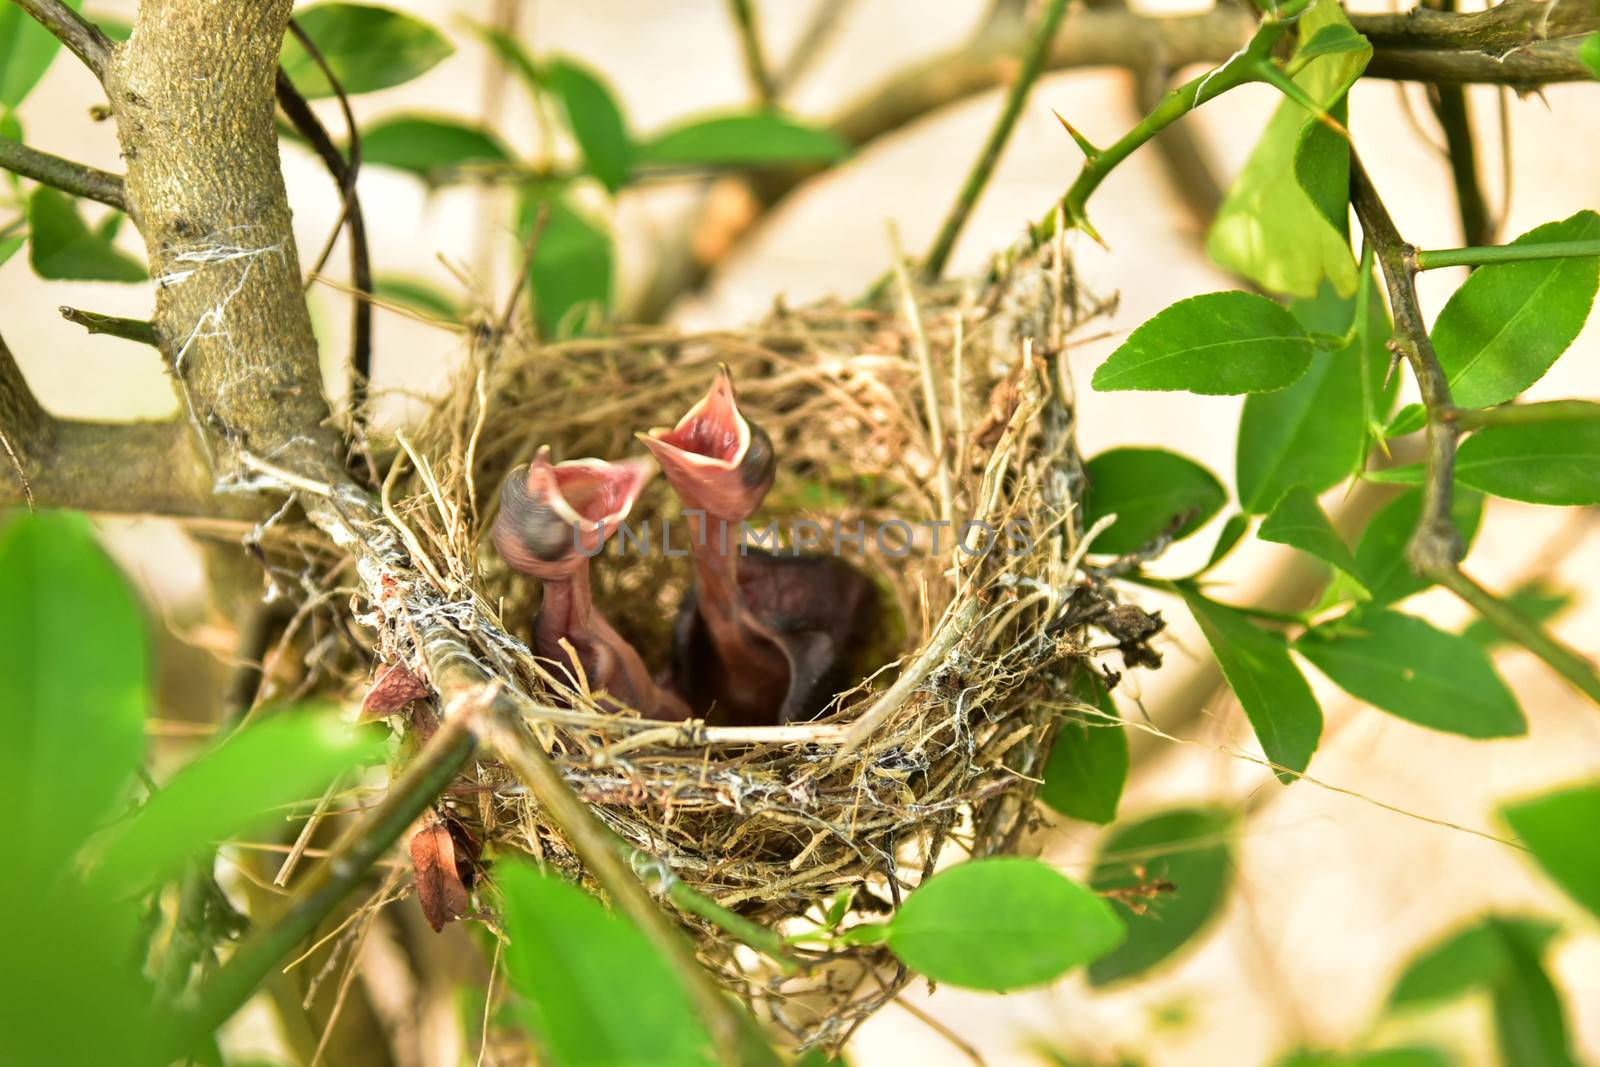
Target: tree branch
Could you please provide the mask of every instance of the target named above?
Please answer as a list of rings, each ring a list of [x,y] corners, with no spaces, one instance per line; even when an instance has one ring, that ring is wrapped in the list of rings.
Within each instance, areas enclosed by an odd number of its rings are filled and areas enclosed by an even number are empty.
[[[1579,240],[1573,241],[1526,244],[1497,245],[1433,250],[1416,250],[1413,256],[1415,268],[1419,271],[1456,266],[1476,266],[1485,264],[1579,257],[1600,257],[1600,240]]]
[[[149,321],[121,317],[86,311],[68,306],[61,306],[58,310],[64,319],[82,327],[89,333],[110,335],[152,346],[158,346],[153,326]]]
[[[1600,29],[1600,0],[1510,0],[1482,11],[1460,13],[1421,6],[1400,14],[1357,15],[1351,18],[1356,29],[1369,39],[1377,52],[1393,49],[1445,49],[1475,51],[1512,60],[1517,51],[1538,43],[1581,35]]]
[[[1508,638],[1532,652],[1595,702],[1600,705],[1600,677],[1591,663],[1509,603],[1490,594],[1459,569],[1463,543],[1451,517],[1454,461],[1461,414],[1453,405],[1447,377],[1432,346],[1415,292],[1415,250],[1404,242],[1353,149],[1350,162],[1351,198],[1367,241],[1373,247],[1387,283],[1394,326],[1391,346],[1408,360],[1427,411],[1426,462],[1422,514],[1407,548],[1407,559],[1418,574],[1451,590]]]
[[[924,260],[922,271],[927,278],[936,279],[942,276],[948,257],[976,202],[990,178],[1021,113],[1023,106],[1042,70],[1044,61],[1066,9],[1066,0],[1050,0],[1026,45],[1020,71],[1010,87],[1000,113]]]
[[[279,165],[273,98],[277,62],[292,0],[239,4],[189,0],[144,0],[131,41],[115,50],[105,72],[108,95],[129,169],[125,184],[128,209],[149,250],[151,274],[158,282],[153,326],[193,421],[212,441],[217,476],[224,484],[247,475],[238,465],[239,449],[249,449],[327,481],[336,469],[344,446],[331,422]]]
[[[21,9],[46,28],[82,61],[101,82],[105,81],[105,68],[114,46],[110,39],[98,28],[60,0],[13,0]]]
[[[190,428],[176,422],[105,423],[57,419],[46,412],[34,397],[4,340],[0,340],[0,507],[18,505],[70,508],[96,512],[180,516],[210,516],[245,513],[246,503],[230,508],[214,496],[206,468]]]
[[[17,141],[0,136],[0,168],[77,196],[97,201],[118,209],[124,209],[124,181],[120,176],[61,158],[29,147]]]

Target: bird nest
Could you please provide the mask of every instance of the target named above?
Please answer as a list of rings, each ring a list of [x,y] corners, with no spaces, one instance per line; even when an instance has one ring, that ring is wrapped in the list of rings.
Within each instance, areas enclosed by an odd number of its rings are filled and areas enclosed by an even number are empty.
[[[1102,577],[1082,562],[1087,545],[1077,506],[1084,485],[1064,352],[1103,307],[1083,296],[1060,249],[1049,249],[992,280],[914,292],[903,277],[885,306],[778,308],[753,329],[693,335],[653,329],[556,343],[484,342],[427,420],[398,438],[383,505],[415,568],[407,624],[379,611],[379,658],[426,673],[414,625],[425,614],[454,627],[466,649],[520,696],[530,726],[576,793],[606,825],[658,869],[729,911],[781,934],[818,933],[795,943],[781,968],[712,919],[681,912],[704,963],[795,1044],[835,1046],[909,979],[884,946],[833,935],[885,915],[934,868],[950,844],[972,857],[1020,851],[1039,818],[1033,797],[1062,713],[1080,705],[1074,680],[1099,650],[1142,638],[1106,621],[1124,615]],[[538,589],[503,562],[487,540],[505,475],[547,444],[557,459],[642,455],[635,431],[672,423],[702,395],[722,364],[731,370],[744,409],[771,437],[779,464],[758,520],[814,552],[842,552],[875,583],[883,609],[867,672],[819,720],[758,727],[657,722],[601,708],[590,694],[564,689],[527,645]],[[485,757],[445,796],[440,814],[487,856],[524,853],[582,879],[586,875],[568,842],[506,769]],[[614,544],[591,564],[596,604],[656,668],[668,663],[673,615],[692,583],[687,559]],[[682,538],[675,498],[658,478],[636,502],[629,525]]]

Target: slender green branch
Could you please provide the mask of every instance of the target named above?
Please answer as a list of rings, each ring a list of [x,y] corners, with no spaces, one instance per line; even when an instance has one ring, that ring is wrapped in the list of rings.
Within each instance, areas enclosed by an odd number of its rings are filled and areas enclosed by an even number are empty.
[[[1594,418],[1600,407],[1591,401],[1571,400],[1557,400],[1523,404],[1509,404],[1491,408],[1455,410],[1448,417],[1461,431],[1491,426],[1567,421],[1579,418]]]
[[[119,209],[125,209],[123,179],[119,176],[61,158],[32,148],[8,138],[0,137],[0,167],[25,177],[74,195],[97,201]]]
[[[1248,43],[1218,67],[1167,93],[1144,118],[1112,145],[1097,149],[1068,125],[1068,130],[1086,155],[1084,166],[1057,206],[1029,229],[1032,246],[1037,248],[1055,236],[1059,222],[1082,231],[1100,243],[1101,239],[1088,220],[1086,201],[1117,166],[1166,127],[1204,103],[1242,85],[1275,77],[1282,72],[1272,66],[1271,53],[1309,0],[1295,0],[1283,6],[1274,18],[1262,22]]]
[[[773,104],[777,95],[776,86],[761,43],[758,24],[752,0],[729,0],[729,8],[736,26],[747,75],[759,103],[765,106]]]
[[[774,961],[786,975],[795,973],[799,965],[787,952],[784,940],[779,934],[728,909],[702,894],[674,875],[655,857],[641,850],[623,846],[634,869],[640,871],[643,879],[665,895],[680,911],[700,918],[714,925],[740,942],[762,953]]]
[[[60,0],[13,0],[20,8],[57,38],[83,62],[99,80],[103,80],[105,67],[113,46],[109,38],[96,26]]]
[[[936,279],[941,276],[955,243],[978,199],[991,177],[1001,154],[1013,131],[1026,101],[1043,68],[1053,39],[1067,8],[1066,0],[1050,0],[1025,46],[1021,69],[1009,90],[999,115],[925,258],[922,271],[927,278]]]
[[[718,1050],[721,1063],[779,1063],[770,1047],[753,1048],[748,1038],[748,1024],[737,1007],[698,961],[688,939],[657,905],[627,862],[616,838],[569,788],[557,767],[529,735],[526,725],[515,713],[495,713],[486,720],[484,730],[497,755],[527,789],[566,838],[581,861],[610,894],[616,907],[630,918],[670,964],[697,1005]]]
[[[1418,271],[1458,266],[1473,266],[1501,263],[1564,258],[1600,256],[1600,239],[1571,241],[1472,247],[1415,251],[1414,256],[1415,267]]]
[[[1387,282],[1394,324],[1393,346],[1407,359],[1415,376],[1427,413],[1426,462],[1422,514],[1407,548],[1407,559],[1418,574],[1451,590],[1509,639],[1529,650],[1596,703],[1600,705],[1600,679],[1593,665],[1511,604],[1489,593],[1458,569],[1463,543],[1450,515],[1456,442],[1460,428],[1511,408],[1480,412],[1459,412],[1453,404],[1446,375],[1431,344],[1415,293],[1416,251],[1404,242],[1353,149],[1351,155],[1351,197],[1367,242],[1372,245]],[[1527,409],[1544,409],[1546,405],[1526,405]]]
[[[288,901],[277,921],[249,937],[201,989],[195,1002],[179,1019],[170,1050],[179,1055],[210,1034],[238,1010],[272,969],[322,921],[350,893],[474,755],[477,743],[471,729],[472,709],[463,709],[450,716],[380,803],[339,838],[328,857],[310,871]]]
[[[149,320],[133,319],[86,311],[68,306],[61,306],[58,310],[64,319],[84,328],[91,334],[106,334],[152,346],[158,345],[153,325]]]
[[[1594,702],[1600,706],[1600,678],[1593,663],[1549,633],[1546,629],[1509,603],[1486,590],[1457,568],[1452,567],[1435,576],[1437,581],[1457,595],[1506,637],[1529,650]]]

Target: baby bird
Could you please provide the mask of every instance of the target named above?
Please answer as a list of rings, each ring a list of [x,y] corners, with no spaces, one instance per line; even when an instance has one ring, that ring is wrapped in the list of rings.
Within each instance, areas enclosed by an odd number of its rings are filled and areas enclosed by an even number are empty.
[[[611,463],[591,458],[552,464],[544,447],[529,466],[515,469],[502,485],[500,510],[491,533],[496,549],[513,569],[541,580],[543,595],[535,625],[535,653],[552,663],[552,672],[575,691],[581,686],[572,661],[574,652],[587,685],[603,705],[633,709],[649,719],[685,720],[690,712],[682,700],[656,683],[637,651],[612,628],[593,604],[589,578],[590,560],[627,515],[653,472],[647,458]]]
[[[729,370],[724,366],[708,392],[671,429],[657,428],[639,436],[659,462],[689,521],[695,588],[680,612],[674,632],[674,682],[693,710],[712,721],[749,725],[797,722],[815,718],[851,680],[853,661],[866,644],[877,618],[877,596],[871,581],[837,556],[781,556],[743,547],[742,524],[756,511],[774,481],[775,459],[770,437],[741,412]]]

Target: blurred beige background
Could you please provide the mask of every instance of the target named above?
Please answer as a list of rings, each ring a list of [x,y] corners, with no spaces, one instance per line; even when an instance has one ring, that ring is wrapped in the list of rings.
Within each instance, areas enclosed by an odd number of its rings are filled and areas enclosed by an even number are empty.
[[[1492,813],[1499,801],[1600,772],[1600,717],[1529,655],[1505,651],[1499,664],[1524,703],[1532,728],[1526,739],[1481,744],[1427,731],[1360,706],[1313,676],[1329,719],[1309,780],[1284,790],[1230,749],[1256,750],[1232,699],[1216,698],[1182,732],[1193,744],[1158,743],[1123,800],[1127,816],[1176,802],[1256,800],[1243,836],[1236,892],[1225,918],[1189,951],[1134,988],[1094,994],[1075,978],[1046,991],[1002,998],[946,990],[912,995],[991,1064],[1035,1063],[1035,1042],[1103,1063],[1120,1051],[1162,1067],[1261,1065],[1291,1046],[1437,1040],[1477,1064],[1493,1062],[1487,1000],[1374,1027],[1378,1006],[1403,962],[1441,933],[1492,906],[1560,916],[1569,926],[1552,956],[1582,1055],[1600,1062],[1600,931],[1510,848],[1442,823],[1500,834]],[[779,294],[796,304],[831,293],[853,295],[886,267],[891,219],[911,250],[925,248],[1000,104],[995,91],[915,122],[794,195],[674,318],[685,325],[733,325],[756,316]],[[737,46],[722,0],[525,0],[519,34],[539,53],[571,53],[605,73],[624,102],[634,131],[650,131],[684,115],[742,104],[748,95]],[[44,405],[61,415],[112,418],[168,415],[174,404],[154,351],[82,332],[53,313],[59,303],[131,316],[149,313],[148,287],[39,282],[20,255],[0,269],[4,333]],[[1142,152],[1118,170],[1094,199],[1094,217],[1111,250],[1076,241],[1079,269],[1096,291],[1121,291],[1118,336],[1174,300],[1233,284],[1204,258],[1192,220],[1177,204],[1155,156]],[[1047,77],[1036,89],[1012,143],[956,250],[951,272],[976,269],[1066,188],[1080,157],[1049,112],[1057,108],[1098,143],[1115,138],[1135,120],[1125,73],[1098,70]],[[418,275],[458,292],[448,260],[499,301],[514,252],[504,197],[464,188],[427,195],[417,180],[373,168],[360,183],[378,270]],[[902,64],[961,43],[982,11],[981,0],[857,0],[846,5],[825,52],[788,100],[801,116],[824,118]],[[1504,237],[1600,203],[1600,86],[1560,86],[1511,104],[1514,192]],[[1600,656],[1600,537],[1574,512],[1493,502],[1468,568],[1490,588],[1505,589],[1538,572],[1582,595],[1558,630],[1585,653]],[[1408,239],[1429,248],[1459,244],[1446,166],[1402,114],[1394,84],[1361,83],[1351,101],[1351,127],[1372,173]],[[489,20],[492,0],[388,0],[445,28],[459,52],[415,83],[354,101],[362,120],[414,108],[476,119],[489,113],[508,142],[529,155],[538,149],[537,125],[516,87],[484,100],[484,56],[461,19]],[[1159,444],[1192,454],[1230,482],[1238,401],[1171,394],[1085,394],[1080,412],[1086,453],[1126,443]],[[88,73],[63,58],[20,111],[30,144],[102,167],[118,169],[113,131],[87,116],[96,89]],[[198,618],[201,573],[181,534],[157,521],[108,520],[118,554],[176,627]],[[462,351],[457,336],[378,312],[374,388],[419,397],[439,388]],[[893,1006],[862,1029],[849,1052],[854,1064],[966,1064],[970,1053]],[[690,190],[669,185],[626,196],[615,215],[624,250],[623,289],[636,290],[649,278],[651,241],[679,224]],[[1242,162],[1275,102],[1270,89],[1249,89],[1190,117],[1226,181]],[[284,159],[303,262],[321,245],[338,212],[330,181],[311,157],[290,148]],[[1600,396],[1600,327],[1594,322],[1535,392],[1536,397]],[[1152,597],[1172,621],[1163,675],[1131,680],[1153,713],[1204,646],[1183,612]],[[1223,569],[1225,596],[1246,602],[1290,554],[1254,542]],[[758,0],[769,55],[783,57],[806,22],[813,0]],[[1496,202],[1501,185],[1494,91],[1473,91],[1485,179]],[[1051,838],[1048,854],[1070,873],[1084,874],[1098,831],[1072,823]],[[345,302],[323,287],[313,297],[330,367],[344,357]],[[1467,617],[1448,595],[1424,594],[1411,607],[1451,627]],[[1460,278],[1442,270],[1423,276],[1423,298],[1434,313]],[[1117,337],[1078,348],[1071,364],[1083,382]],[[1171,554],[1173,574],[1210,548],[1209,532]],[[130,17],[133,3],[103,1],[89,10]],[[397,397],[386,410],[398,418],[426,401]],[[244,1025],[241,1041],[267,1042],[263,1027]],[[1415,92],[1412,105],[1436,138],[1426,105]]]

